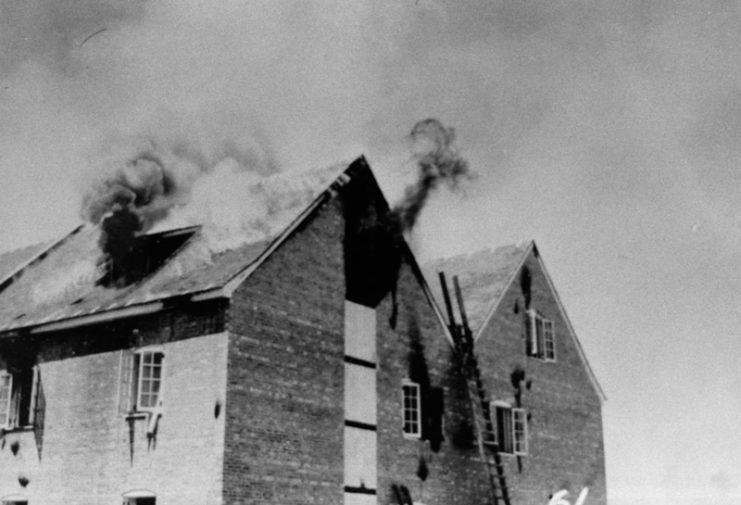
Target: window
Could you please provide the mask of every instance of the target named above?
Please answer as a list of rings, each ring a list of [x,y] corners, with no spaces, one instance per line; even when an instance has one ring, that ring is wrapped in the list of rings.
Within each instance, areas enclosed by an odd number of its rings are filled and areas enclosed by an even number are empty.
[[[420,384],[409,381],[405,381],[402,385],[402,404],[403,432],[405,436],[417,438],[421,438],[421,405]]]
[[[0,505],[28,505],[28,500],[24,496],[18,495],[12,495],[5,497],[0,500]]]
[[[0,427],[11,429],[28,426],[33,424],[36,372],[33,366],[2,371],[0,371]]]
[[[136,352],[134,356],[135,390],[134,398],[136,411],[152,411],[158,408],[161,403],[162,381],[162,376],[164,353],[157,351],[145,351]]]
[[[519,408],[513,408],[506,404],[497,402],[492,404],[491,411],[495,413],[495,430],[497,438],[498,446],[500,452],[519,455],[526,455],[528,450],[527,437],[527,419],[526,410]]]
[[[127,492],[122,495],[123,499],[123,505],[156,505],[156,496],[153,492],[146,490],[132,490]]]
[[[124,500],[124,505],[156,505],[156,497],[139,497],[137,498],[128,498]]]
[[[128,350],[121,351],[119,369],[120,377],[118,403],[119,412],[127,416],[138,413],[159,411],[159,408],[162,404],[164,354],[159,347],[150,347],[134,351]]]
[[[552,321],[543,317],[535,311],[531,310],[528,313],[527,338],[527,350],[529,355],[541,358],[547,361],[555,361],[555,341]]]

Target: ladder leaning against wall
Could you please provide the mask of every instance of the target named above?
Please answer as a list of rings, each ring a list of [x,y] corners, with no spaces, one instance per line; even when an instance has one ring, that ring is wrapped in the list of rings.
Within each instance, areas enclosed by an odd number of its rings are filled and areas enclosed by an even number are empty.
[[[497,439],[492,420],[489,400],[482,382],[481,373],[474,351],[474,344],[472,332],[469,325],[457,276],[453,277],[457,305],[461,320],[461,324],[457,323],[454,315],[452,303],[445,276],[443,272],[439,272],[441,286],[448,317],[448,327],[454,342],[454,349],[461,365],[463,374],[466,380],[467,392],[474,420],[474,429],[480,458],[485,467],[489,486],[489,497],[491,505],[511,505],[502,459],[498,449]]]

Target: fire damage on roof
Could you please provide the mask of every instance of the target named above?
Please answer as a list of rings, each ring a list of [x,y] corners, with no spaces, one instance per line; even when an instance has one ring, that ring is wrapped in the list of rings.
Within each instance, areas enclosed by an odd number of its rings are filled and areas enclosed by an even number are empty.
[[[220,235],[212,236],[213,226],[190,226],[161,230],[162,224],[174,210],[172,196],[177,191],[165,166],[154,162],[140,166],[139,159],[96,187],[98,192],[86,199],[86,211],[90,221],[43,251],[25,265],[20,265],[0,290],[0,332],[31,327],[187,295],[191,296],[222,288],[261,257],[272,252],[272,245],[285,238],[292,228],[343,187],[341,194],[346,220],[345,243],[348,298],[374,305],[389,291],[395,299],[396,279],[402,255],[408,252],[404,236],[414,225],[431,192],[442,182],[454,188],[459,179],[468,175],[468,163],[455,151],[453,130],[442,126],[437,120],[430,119],[417,123],[410,136],[412,141],[423,145],[425,149],[414,156],[418,170],[418,181],[407,188],[402,202],[389,209],[364,158],[319,171],[321,176],[313,179],[315,187],[298,186],[289,197],[276,197],[268,203],[266,216],[272,223],[252,222],[261,233],[255,234],[242,228],[223,228]],[[282,177],[279,188],[290,190],[294,182]],[[147,177],[130,175],[142,169]],[[261,180],[259,190],[265,192],[265,182]],[[346,184],[354,178],[358,179],[356,184]],[[334,174],[329,183],[325,177]]]

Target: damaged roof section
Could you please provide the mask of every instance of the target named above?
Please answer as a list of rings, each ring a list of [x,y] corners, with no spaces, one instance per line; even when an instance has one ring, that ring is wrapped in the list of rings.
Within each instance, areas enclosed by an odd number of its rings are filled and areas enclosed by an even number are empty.
[[[492,250],[488,249],[473,253],[435,260],[422,266],[424,274],[439,305],[443,307],[443,296],[438,275],[442,271],[450,283],[454,275],[458,277],[461,289],[465,299],[466,311],[470,325],[475,335],[479,332],[492,308],[498,301],[508,286],[513,276],[526,257],[533,242],[527,242],[517,245],[507,245]]]
[[[0,256],[0,273],[7,273],[11,281],[0,287],[0,332],[35,326],[145,304],[159,300],[196,294],[224,287],[231,280],[242,273],[268,250],[277,237],[313,202],[317,200],[346,169],[347,164],[297,174],[290,181],[284,173],[274,181],[260,181],[261,189],[273,183],[280,197],[271,201],[270,222],[261,221],[257,229],[251,228],[218,230],[197,226],[162,229],[137,236],[132,247],[132,258],[136,271],[124,282],[111,282],[110,262],[99,246],[101,231],[98,226],[86,225],[77,229],[52,246],[44,244],[6,253]]]
[[[51,244],[47,242],[32,245],[0,254],[0,285],[4,283],[15,275],[20,270],[45,250]]]

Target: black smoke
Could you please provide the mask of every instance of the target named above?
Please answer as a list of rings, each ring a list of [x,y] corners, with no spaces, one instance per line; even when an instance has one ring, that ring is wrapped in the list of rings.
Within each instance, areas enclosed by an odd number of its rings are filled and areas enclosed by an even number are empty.
[[[431,192],[443,181],[454,190],[462,178],[470,177],[469,165],[467,160],[460,156],[455,145],[455,132],[453,128],[444,126],[438,119],[431,118],[416,122],[409,136],[414,145],[416,151],[415,155],[418,172],[418,178],[416,182],[406,188],[404,199],[392,210],[401,231],[411,230],[415,225],[421,212],[424,207]]]
[[[176,179],[165,167],[163,162],[153,148],[151,151],[142,151],[131,158],[123,161],[117,169],[90,187],[83,197],[82,212],[84,219],[94,224],[98,224],[113,210],[114,206],[121,205],[128,208],[138,216],[141,222],[140,229],[148,229],[156,222],[166,217],[174,202],[173,198],[180,189],[176,183]]]

